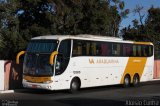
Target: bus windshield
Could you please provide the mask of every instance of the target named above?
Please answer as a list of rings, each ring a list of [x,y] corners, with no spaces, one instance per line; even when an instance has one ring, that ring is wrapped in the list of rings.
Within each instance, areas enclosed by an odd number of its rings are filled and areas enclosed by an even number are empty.
[[[49,63],[50,54],[57,49],[58,41],[56,40],[34,40],[30,42],[27,48],[27,49],[24,61],[24,70],[23,68],[24,72],[22,72],[26,75],[37,76],[52,76],[53,74],[53,68]]]

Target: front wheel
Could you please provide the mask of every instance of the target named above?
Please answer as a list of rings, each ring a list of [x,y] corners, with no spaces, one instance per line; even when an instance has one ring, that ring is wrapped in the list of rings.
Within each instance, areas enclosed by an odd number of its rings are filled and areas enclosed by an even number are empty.
[[[70,87],[70,92],[73,93],[77,92],[80,88],[80,83],[77,79],[73,79],[71,82]]]

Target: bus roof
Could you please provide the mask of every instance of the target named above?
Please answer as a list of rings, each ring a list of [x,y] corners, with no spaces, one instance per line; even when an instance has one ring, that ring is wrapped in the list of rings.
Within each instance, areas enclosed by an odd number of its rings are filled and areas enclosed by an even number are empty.
[[[122,38],[114,37],[102,36],[98,35],[100,36],[95,35],[83,34],[79,35],[50,35],[40,36],[32,38],[32,40],[41,39],[56,39],[62,41],[60,40],[69,39],[75,39],[88,40],[103,41],[108,41],[126,43],[142,44],[147,44],[154,45],[150,42],[137,42],[125,40],[121,39]]]

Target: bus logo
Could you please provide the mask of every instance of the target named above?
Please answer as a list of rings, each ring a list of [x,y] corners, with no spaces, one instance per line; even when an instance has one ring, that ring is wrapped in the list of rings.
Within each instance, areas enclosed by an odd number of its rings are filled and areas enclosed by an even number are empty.
[[[120,62],[116,59],[99,59],[93,60],[95,59],[89,59],[89,63],[92,64],[118,64]]]
[[[94,64],[94,60],[93,59],[89,59],[89,63],[92,64]]]

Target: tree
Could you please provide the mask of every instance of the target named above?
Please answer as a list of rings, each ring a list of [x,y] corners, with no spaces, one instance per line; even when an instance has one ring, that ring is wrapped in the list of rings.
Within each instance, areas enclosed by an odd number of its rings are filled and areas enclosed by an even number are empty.
[[[3,59],[15,58],[15,56],[16,52],[20,49],[19,45],[20,46],[18,42],[20,41],[19,36],[19,21],[17,17],[16,16],[16,11],[17,7],[15,6],[17,6],[15,2],[13,1],[8,2],[0,3],[0,21],[1,19],[0,24],[0,40],[1,38],[0,45],[0,51],[1,53],[0,58]]]
[[[142,12],[144,8],[143,6],[137,5],[136,6],[136,7],[133,11],[135,14],[138,13],[140,24],[141,22],[142,29],[144,25],[143,22],[143,21],[145,14],[142,14]]]
[[[129,12],[129,9],[127,9],[123,11],[124,7],[124,2],[119,0],[112,0],[113,2],[113,6],[110,7],[110,11],[111,21],[111,31],[112,31],[111,35],[113,36],[117,36],[119,25],[123,17],[124,18],[125,18]],[[120,10],[120,14],[119,11],[118,10]]]
[[[130,27],[129,26],[121,30],[122,34],[124,39],[128,40],[141,41],[146,41],[153,42],[155,50],[155,51],[159,51],[160,47],[160,20],[160,8],[155,8],[152,6],[148,11],[148,15],[144,24],[143,25],[143,31],[140,24],[139,26],[138,23],[137,19],[133,20],[134,26],[132,28]]]
[[[120,23],[122,15],[120,14],[123,12],[123,14],[129,12],[128,10],[124,12],[123,11],[122,11],[124,7],[124,3],[119,0],[112,0],[112,2],[116,4],[114,6],[110,6],[110,0],[84,0],[86,1],[78,0],[53,0],[55,1],[50,0],[42,1],[44,0],[33,1],[25,0],[21,1],[20,1],[22,5],[21,4],[20,10],[21,10],[25,11],[19,16],[20,24],[20,28],[26,29],[35,24],[39,27],[41,26],[42,28],[45,26],[44,30],[45,28],[49,29],[44,33],[48,32],[48,34],[64,34],[62,35],[69,34],[81,34],[85,33],[92,34],[99,34],[103,35],[116,36],[118,31],[118,27]],[[120,9],[121,13],[118,12],[118,9]],[[53,12],[49,11],[49,7]]]
[[[159,43],[160,41],[160,8],[156,8],[152,7],[148,10],[148,16],[145,23],[145,30],[146,34],[155,45],[156,46],[155,49],[158,50],[160,49]]]
[[[0,58],[3,59],[14,59],[18,51],[25,49],[28,42],[32,37],[44,35],[60,35],[58,34],[64,35],[91,34],[101,35],[108,36],[116,36],[118,32],[118,28],[123,16],[125,15],[124,13],[130,11],[123,11],[124,6],[124,2],[121,2],[121,0],[82,0],[28,0],[10,0],[9,2],[0,4],[0,30],[1,40],[0,44],[1,48],[0,52],[6,51]]]

